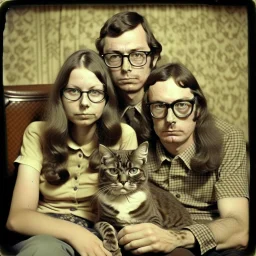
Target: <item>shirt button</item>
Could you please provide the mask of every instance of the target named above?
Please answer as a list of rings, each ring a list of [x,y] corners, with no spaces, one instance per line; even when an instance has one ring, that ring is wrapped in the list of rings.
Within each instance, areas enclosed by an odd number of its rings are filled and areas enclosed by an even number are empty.
[[[70,210],[71,211],[76,211],[77,209],[75,207],[71,207]]]
[[[78,168],[80,168],[80,164],[79,163]]]
[[[177,197],[175,198],[180,198],[182,196],[179,194],[174,195]]]
[[[79,188],[76,187],[74,187],[74,191],[75,191]]]
[[[80,159],[82,156],[82,154],[80,152],[79,155]]]
[[[79,178],[76,176],[73,178],[76,180]]]

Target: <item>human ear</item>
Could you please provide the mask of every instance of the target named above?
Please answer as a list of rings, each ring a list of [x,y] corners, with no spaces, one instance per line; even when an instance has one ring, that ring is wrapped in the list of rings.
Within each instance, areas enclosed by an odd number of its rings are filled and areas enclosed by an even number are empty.
[[[152,68],[155,68],[158,60],[159,59],[159,55],[154,55],[152,62]]]

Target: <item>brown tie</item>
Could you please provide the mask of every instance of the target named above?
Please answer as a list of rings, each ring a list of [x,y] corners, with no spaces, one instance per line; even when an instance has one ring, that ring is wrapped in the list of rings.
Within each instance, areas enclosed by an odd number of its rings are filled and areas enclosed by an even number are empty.
[[[140,115],[138,111],[133,107],[131,107],[125,112],[125,116],[128,124],[135,130],[137,135],[138,141],[140,141],[140,135],[141,126]]]

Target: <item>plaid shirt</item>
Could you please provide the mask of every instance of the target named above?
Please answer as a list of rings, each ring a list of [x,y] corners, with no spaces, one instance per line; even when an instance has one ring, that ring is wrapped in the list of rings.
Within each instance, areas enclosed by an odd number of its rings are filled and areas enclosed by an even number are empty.
[[[216,247],[216,243],[210,229],[204,223],[211,221],[219,217],[217,205],[217,201],[222,198],[237,197],[249,197],[248,188],[248,175],[246,165],[246,146],[242,132],[224,121],[216,120],[216,124],[223,133],[224,137],[223,160],[219,168],[212,172],[200,175],[192,170],[190,165],[191,159],[195,153],[195,144],[192,145],[179,155],[173,157],[167,152],[159,141],[157,141],[155,150],[151,146],[147,167],[150,170],[149,177],[154,183],[167,190],[178,198],[190,213],[195,223],[187,228],[194,234],[200,246],[201,253],[203,254],[209,250]]]

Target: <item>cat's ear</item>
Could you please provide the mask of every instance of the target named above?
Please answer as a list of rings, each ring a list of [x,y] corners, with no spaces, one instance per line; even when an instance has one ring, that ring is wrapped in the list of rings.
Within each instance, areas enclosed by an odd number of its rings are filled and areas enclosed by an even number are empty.
[[[107,163],[109,159],[113,159],[114,155],[115,156],[113,152],[108,148],[105,146],[101,144],[99,146],[99,151],[101,155],[101,163],[103,164],[107,164]]]
[[[141,143],[136,150],[134,150],[130,157],[131,157],[131,160],[132,158],[134,162],[139,161],[139,165],[140,164],[144,165],[146,163],[147,159],[149,143],[146,141],[142,143]]]

